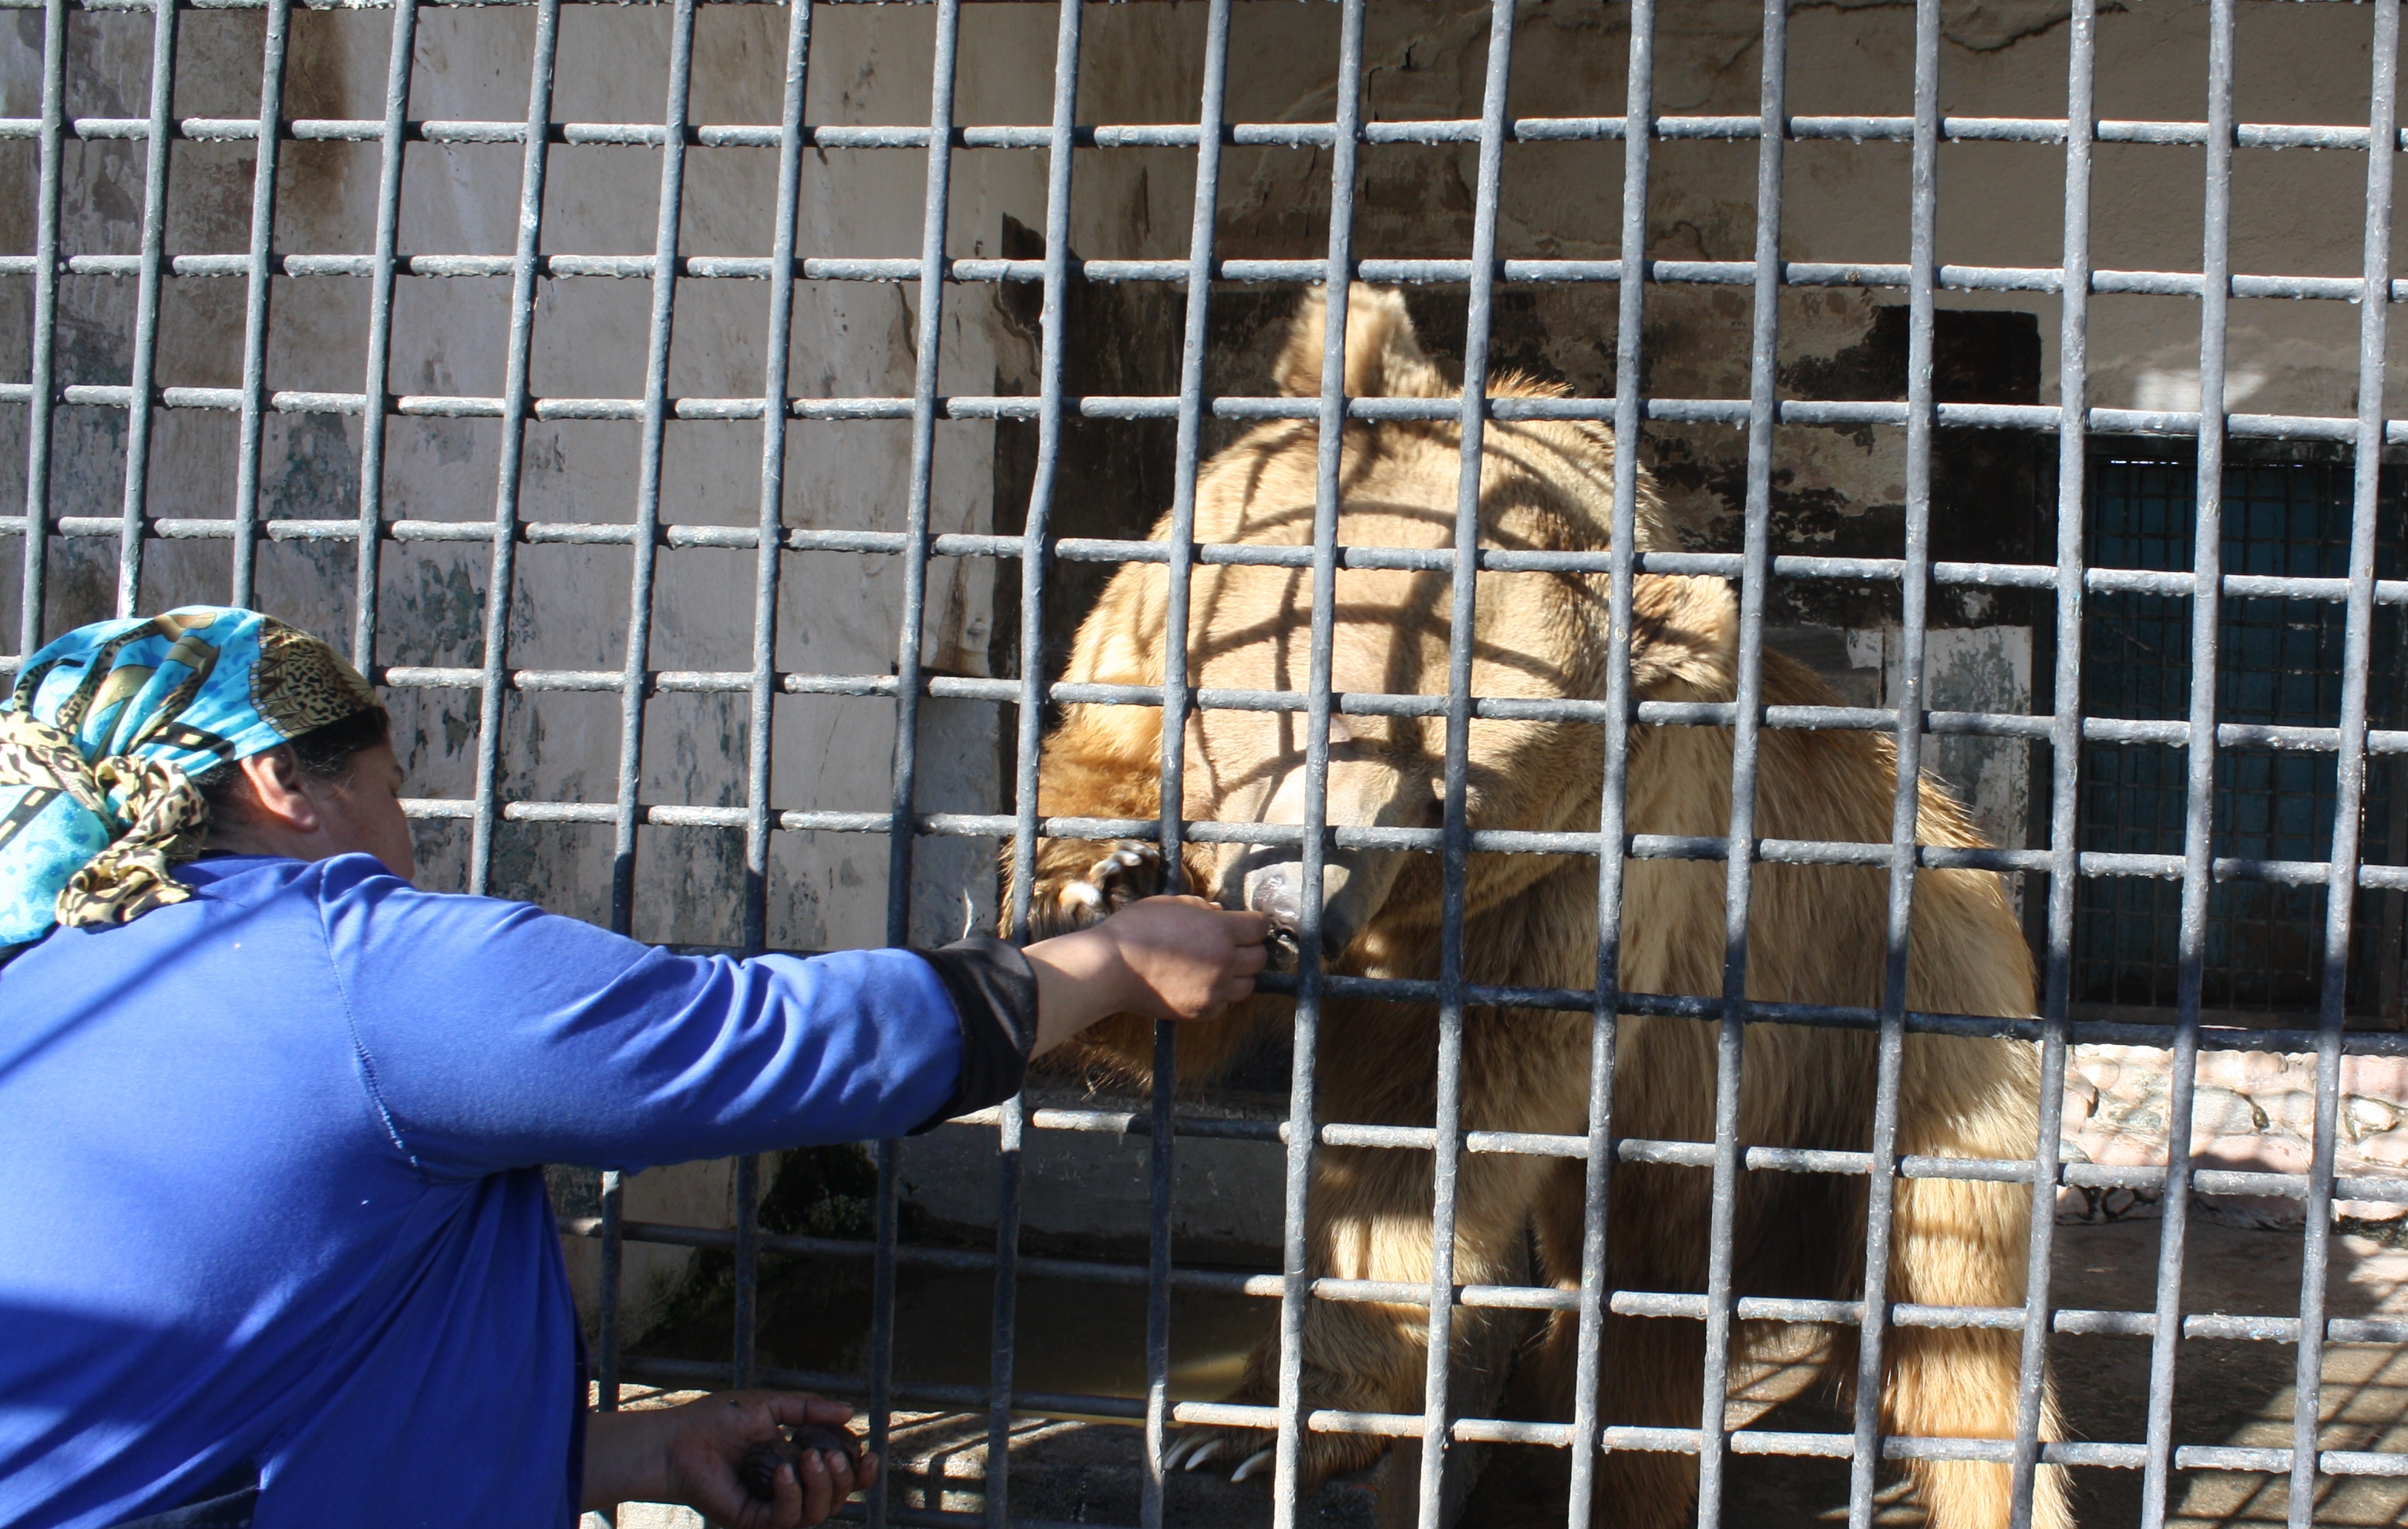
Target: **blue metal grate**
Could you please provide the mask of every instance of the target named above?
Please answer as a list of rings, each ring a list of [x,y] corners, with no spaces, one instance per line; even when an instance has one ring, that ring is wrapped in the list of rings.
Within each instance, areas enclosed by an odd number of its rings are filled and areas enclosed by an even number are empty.
[[[2327,601],[2264,596],[2226,601],[2220,612],[2215,709],[2218,722],[2326,728],[2338,724],[2344,701],[2346,633],[2342,612]],[[2323,886],[2225,879],[2209,893],[2200,1002],[2209,1008],[2268,1016],[2312,1014],[2322,981]],[[2349,566],[2353,483],[2346,464],[2256,462],[2225,469],[2222,556],[2228,570],[2245,576],[2344,579]],[[2212,853],[2222,860],[2306,861],[2329,842],[2338,804],[2335,759],[2325,752],[2236,746],[2215,757]],[[2187,597],[2134,592],[2094,595],[2084,632],[2084,711],[2105,719],[2175,720],[2187,713],[2193,673]],[[2179,889],[2156,879],[2087,879],[2077,902],[2075,997],[2086,1003],[2172,1009],[2176,998],[2181,907]],[[2191,566],[2198,470],[2187,458],[2106,456],[2092,464],[2088,561],[2097,567],[2179,571]],[[2185,820],[2186,769],[2181,750],[2093,742],[2083,750],[2080,833],[2084,850],[2155,854],[2179,850]],[[2386,950],[2397,963],[2397,915],[2386,893],[2361,892],[2353,923],[2348,1005],[2351,1013],[2396,1017],[2399,984],[2377,968]],[[2396,607],[2376,610],[2367,683],[2370,724],[2393,729],[2403,722],[2402,623]],[[2386,760],[2369,772],[2362,832],[2371,863],[2397,863],[2389,845],[2397,765]],[[2386,474],[2379,506],[2377,578],[2401,577],[2403,509],[2397,475]]]

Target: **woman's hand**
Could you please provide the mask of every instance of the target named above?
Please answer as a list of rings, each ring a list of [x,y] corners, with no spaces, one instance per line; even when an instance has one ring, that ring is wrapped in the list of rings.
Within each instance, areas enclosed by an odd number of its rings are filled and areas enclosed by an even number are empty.
[[[628,1501],[682,1504],[732,1529],[793,1529],[823,1522],[851,1493],[872,1485],[880,1475],[877,1456],[863,1453],[858,1469],[839,1451],[803,1450],[796,1463],[781,1465],[773,1479],[773,1501],[752,1498],[737,1472],[744,1454],[753,1445],[780,1437],[779,1427],[812,1423],[839,1427],[852,1416],[850,1407],[802,1393],[750,1391],[720,1393],[671,1408],[589,1413],[582,1508],[603,1511]]]
[[[1111,1014],[1130,1013],[1163,1020],[1203,1020],[1253,994],[1255,976],[1266,967],[1268,920],[1257,912],[1227,910],[1196,896],[1158,896],[1140,900],[1094,926],[1031,945],[1025,951],[1039,980],[1039,1033],[1033,1050],[1040,1054]]]

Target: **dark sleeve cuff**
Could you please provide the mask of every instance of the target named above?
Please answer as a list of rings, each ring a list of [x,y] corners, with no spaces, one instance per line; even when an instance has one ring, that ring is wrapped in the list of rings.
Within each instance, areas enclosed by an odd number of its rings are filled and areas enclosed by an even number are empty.
[[[916,952],[932,966],[951,996],[959,1021],[963,1058],[956,1088],[950,1099],[910,1134],[924,1133],[947,1120],[1000,1103],[1020,1093],[1038,1027],[1038,985],[1034,971],[1020,950],[991,936],[979,935],[934,950]]]

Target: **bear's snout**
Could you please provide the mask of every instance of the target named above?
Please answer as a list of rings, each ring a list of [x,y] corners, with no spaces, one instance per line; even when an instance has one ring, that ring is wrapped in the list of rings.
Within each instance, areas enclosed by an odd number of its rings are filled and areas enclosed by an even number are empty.
[[[1349,948],[1378,908],[1393,878],[1395,854],[1339,851],[1324,862],[1318,898],[1322,957],[1333,962]],[[1299,953],[1306,910],[1314,899],[1306,887],[1302,864],[1297,860],[1272,857],[1281,851],[1259,852],[1240,865],[1234,886],[1224,885],[1239,895],[1221,899],[1264,914],[1272,923],[1273,965],[1280,970],[1294,970]]]
[[[1300,888],[1301,865],[1288,863],[1257,869],[1246,877],[1244,888],[1245,906],[1269,919],[1272,927],[1267,938],[1272,969],[1289,973],[1296,969],[1300,952],[1299,936],[1303,925],[1303,904]]]
[[[1303,903],[1300,887],[1301,865],[1293,862],[1257,869],[1247,877],[1245,892],[1247,907],[1271,920],[1275,927],[1293,936],[1302,929]]]

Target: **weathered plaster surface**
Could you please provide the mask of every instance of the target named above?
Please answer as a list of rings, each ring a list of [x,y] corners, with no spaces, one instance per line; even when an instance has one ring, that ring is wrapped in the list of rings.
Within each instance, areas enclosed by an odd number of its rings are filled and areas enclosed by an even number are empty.
[[[1999,625],[1974,628],[1939,628],[1927,633],[1925,648],[1926,706],[1932,710],[2016,714],[2029,711],[2031,695],[2031,633],[2028,627]],[[1930,735],[1925,745],[1924,768],[1942,780],[1971,811],[1977,827],[1995,844],[2014,849],[2024,847],[2029,807],[2028,747],[2020,740],[1956,735]],[[1851,667],[1878,675],[1871,695],[1855,704],[1894,707],[1901,680],[1904,653],[1897,627],[1845,633],[1845,650]]]

